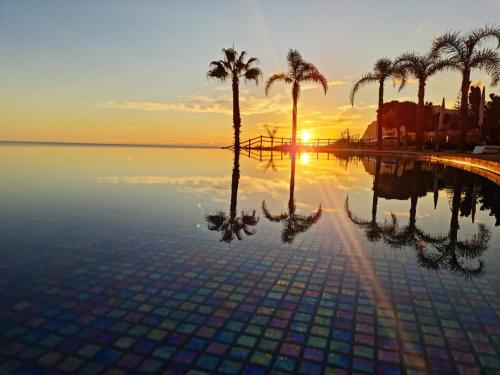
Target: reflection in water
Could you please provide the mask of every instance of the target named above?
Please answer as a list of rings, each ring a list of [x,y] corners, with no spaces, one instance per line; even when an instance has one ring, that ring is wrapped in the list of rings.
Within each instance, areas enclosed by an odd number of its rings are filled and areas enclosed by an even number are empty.
[[[350,220],[359,227],[365,229],[365,234],[368,240],[372,242],[376,242],[382,238],[382,234],[393,232],[396,227],[396,219],[395,215],[391,215],[392,219],[392,225],[386,222],[382,223],[377,223],[377,211],[379,194],[380,182],[381,158],[377,156],[376,161],[375,172],[373,182],[372,215],[370,220],[362,219],[353,214],[349,206],[349,200],[347,196],[345,203],[345,210]]]
[[[306,231],[313,225],[319,221],[322,213],[321,205],[320,204],[317,211],[308,216],[296,214],[296,207],[294,195],[295,183],[296,152],[292,152],[291,155],[290,192],[288,204],[288,212],[283,213],[276,215],[272,215],[267,208],[265,201],[262,202],[262,208],[264,216],[269,220],[273,222],[280,222],[284,225],[281,234],[282,243],[292,243],[296,235]]]
[[[234,156],[234,161],[232,175],[230,208],[229,215],[222,211],[219,211],[214,214],[208,215],[205,217],[208,224],[208,229],[212,231],[217,231],[221,232],[221,241],[228,243],[232,242],[235,237],[239,240],[243,239],[242,232],[247,235],[251,235],[255,234],[255,227],[257,224],[259,219],[256,215],[256,211],[254,209],[251,214],[249,213],[242,212],[240,217],[237,216],[237,202],[238,188],[240,176],[239,163],[240,154],[239,151],[235,151]]]
[[[437,270],[443,267],[447,267],[453,271],[468,277],[476,276],[482,273],[484,268],[484,264],[482,260],[477,258],[483,255],[487,249],[491,234],[490,230],[483,224],[478,224],[478,231],[469,239],[458,241],[459,220],[458,219],[462,191],[463,171],[458,170],[454,170],[454,176],[452,206],[452,211],[449,234],[444,241],[434,244],[433,250],[428,250],[425,244],[419,244],[417,251],[419,264],[429,269]]]
[[[481,274],[484,269],[484,264],[480,257],[486,252],[491,235],[491,231],[483,224],[478,224],[477,232],[468,239],[458,241],[459,219],[459,214],[467,217],[471,215],[473,222],[476,209],[477,200],[483,204],[479,209],[491,208],[492,214],[496,216],[498,226],[498,211],[494,210],[489,192],[491,183],[487,180],[483,180],[481,185],[476,177],[467,179],[468,184],[462,199],[462,193],[464,189],[464,171],[444,168],[441,172],[442,181],[439,181],[438,167],[434,166],[431,171],[422,172],[422,162],[417,160],[413,161],[411,170],[407,170],[407,160],[403,165],[403,169],[400,173],[398,163],[393,171],[381,174],[381,160],[379,156],[375,161],[373,192],[372,215],[371,220],[363,220],[353,214],[346,199],[345,208],[347,215],[352,222],[358,226],[364,228],[367,239],[373,242],[383,239],[385,243],[395,248],[413,247],[416,251],[419,265],[431,270],[437,270],[447,268],[466,277],[472,277]],[[446,184],[447,181],[453,181],[451,188],[451,217],[448,235],[433,235],[426,232],[417,226],[417,206],[419,197],[425,196],[431,185],[434,193],[434,208],[437,206],[438,191],[440,183]],[[410,200],[409,220],[407,225],[401,227],[395,215],[391,213],[392,223],[379,224],[376,220],[378,199],[381,195],[388,199]],[[451,170],[454,176],[448,175]]]

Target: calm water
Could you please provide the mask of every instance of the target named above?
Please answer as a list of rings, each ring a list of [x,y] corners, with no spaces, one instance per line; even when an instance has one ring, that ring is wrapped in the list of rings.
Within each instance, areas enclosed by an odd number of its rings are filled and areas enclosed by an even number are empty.
[[[311,154],[274,156],[273,162],[255,160],[243,155],[236,162],[228,150],[202,150],[93,147],[31,147],[5,145],[0,147],[0,361],[0,374],[50,372],[95,374],[113,369],[124,372],[211,373],[325,372],[394,373],[499,373],[500,362],[500,187],[481,177],[448,167],[403,159],[347,158]]]

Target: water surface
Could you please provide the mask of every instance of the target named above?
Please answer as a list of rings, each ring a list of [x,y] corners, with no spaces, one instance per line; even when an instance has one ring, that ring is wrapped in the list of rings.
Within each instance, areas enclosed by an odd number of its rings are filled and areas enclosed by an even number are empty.
[[[192,370],[225,373],[263,373],[271,371],[319,373],[327,370],[388,373],[467,373],[499,371],[500,312],[500,188],[484,178],[457,169],[406,159],[304,154],[263,155],[262,162],[241,154],[239,160],[226,150],[1,145],[0,150],[0,258],[0,372],[17,373],[53,370],[68,373],[101,373],[112,367],[127,372],[169,371],[183,373]]]

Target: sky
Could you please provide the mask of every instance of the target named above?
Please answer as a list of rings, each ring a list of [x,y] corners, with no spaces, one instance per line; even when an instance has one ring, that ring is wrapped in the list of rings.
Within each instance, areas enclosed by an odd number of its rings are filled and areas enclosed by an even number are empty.
[[[433,1],[339,1],[291,0],[261,1],[217,1],[92,0],[78,1],[0,0],[0,140],[154,144],[226,145],[232,142],[232,100],[230,84],[207,80],[206,75],[210,61],[222,58],[221,49],[233,46],[258,58],[265,77],[258,85],[241,83],[242,140],[266,133],[265,126],[278,128],[277,136],[291,136],[291,89],[281,83],[273,87],[268,98],[264,93],[265,81],[272,73],[286,69],[286,53],[291,48],[299,50],[305,59],[315,64],[330,82],[326,97],[318,86],[306,86],[300,97],[298,115],[299,136],[305,130],[314,136],[334,138],[348,127],[351,134],[362,134],[367,125],[376,118],[377,86],[365,87],[360,91],[353,109],[349,104],[349,93],[353,84],[362,74],[371,70],[376,59],[385,56],[393,58],[406,51],[427,52],[435,35],[451,30],[466,30],[500,22],[500,2],[492,0],[472,1],[451,0]],[[444,96],[449,107],[455,103],[460,84],[459,72],[437,74],[426,86],[426,100],[439,104]],[[416,100],[417,86],[411,83],[399,93],[388,83],[385,99]],[[483,73],[474,70],[471,82],[485,82],[487,93],[500,93],[499,88],[491,88],[489,78]]]

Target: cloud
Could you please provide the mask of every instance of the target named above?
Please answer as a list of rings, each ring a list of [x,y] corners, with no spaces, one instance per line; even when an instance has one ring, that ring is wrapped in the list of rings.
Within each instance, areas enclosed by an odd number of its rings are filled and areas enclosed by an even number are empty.
[[[110,109],[125,110],[157,111],[164,112],[174,111],[198,113],[214,113],[219,114],[232,115],[232,95],[229,93],[220,93],[228,90],[219,87],[213,90],[213,94],[198,94],[183,96],[176,101],[169,102],[147,101],[134,100],[126,101],[102,101],[95,103],[98,107]],[[268,97],[259,97],[249,94],[248,90],[242,88],[240,91],[240,107],[242,115],[257,115],[271,113],[288,113],[290,109],[290,99],[287,89]],[[338,86],[345,85],[347,81],[339,80],[333,80],[328,82],[328,86]],[[302,87],[303,91],[321,87],[317,85],[307,84]]]
[[[168,112],[169,111],[176,111],[198,113],[214,113],[232,115],[232,96],[227,94],[217,95],[198,94],[181,97],[180,101],[170,102],[134,101],[106,101],[98,102],[97,106],[103,108],[129,110],[158,111]],[[283,113],[289,111],[289,98],[283,94],[277,94],[267,98],[261,98],[254,96],[240,96],[240,107],[242,115],[253,115],[269,113]]]
[[[167,176],[153,176],[109,176],[96,178],[98,183],[111,184],[146,185],[164,185],[179,186],[179,191],[188,193],[205,194],[209,195],[213,198],[217,198],[226,197],[231,188],[231,176],[227,175],[218,177],[198,176],[173,177]],[[273,180],[247,176],[241,176],[238,193],[240,199],[246,199],[246,194],[265,193],[276,199],[289,189],[288,180],[278,179]]]
[[[343,80],[332,80],[327,82],[329,87],[338,86],[342,86],[347,84],[347,82]],[[301,90],[308,90],[317,88],[321,88],[321,86],[322,85],[309,83],[301,86]]]

